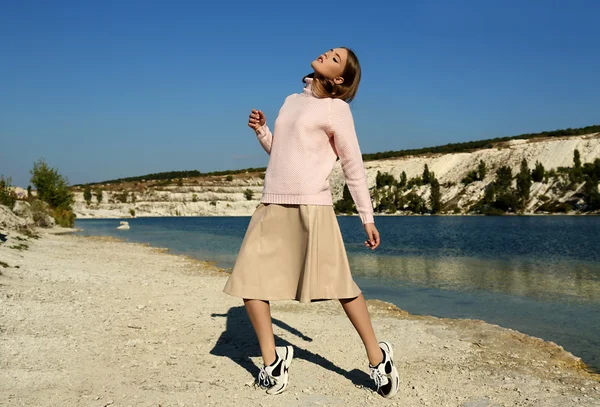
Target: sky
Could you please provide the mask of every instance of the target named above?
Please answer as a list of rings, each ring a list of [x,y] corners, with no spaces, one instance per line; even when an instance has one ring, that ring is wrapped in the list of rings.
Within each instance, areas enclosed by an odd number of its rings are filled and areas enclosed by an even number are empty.
[[[286,96],[302,90],[301,78],[311,71],[310,62],[327,49],[340,46],[352,47],[361,61],[363,79],[352,109],[362,153],[423,147],[564,128],[600,124],[600,31],[597,24],[600,2],[593,0],[538,0],[516,1],[446,0],[309,2],[265,1],[259,2],[137,1],[12,1],[0,0],[0,171],[16,185],[27,187],[34,161],[42,158],[75,184],[167,171],[196,169],[203,172],[266,166],[269,159],[246,122],[251,108],[263,109],[271,127]]]

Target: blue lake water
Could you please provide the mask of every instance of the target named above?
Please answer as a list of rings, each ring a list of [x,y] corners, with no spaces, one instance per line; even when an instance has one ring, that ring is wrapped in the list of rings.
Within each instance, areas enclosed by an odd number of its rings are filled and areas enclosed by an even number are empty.
[[[480,319],[555,342],[582,359],[593,370],[600,371],[600,217],[541,216],[505,217],[376,217],[376,223],[382,237],[382,245],[373,253],[363,245],[365,234],[358,217],[338,217],[354,278],[366,297],[388,301],[413,314],[432,315],[439,317]],[[174,217],[129,219],[131,230],[116,230],[119,219],[77,220],[75,226],[84,230],[78,234],[115,236],[129,241],[146,243],[203,260],[214,261],[222,268],[232,267],[251,217]]]

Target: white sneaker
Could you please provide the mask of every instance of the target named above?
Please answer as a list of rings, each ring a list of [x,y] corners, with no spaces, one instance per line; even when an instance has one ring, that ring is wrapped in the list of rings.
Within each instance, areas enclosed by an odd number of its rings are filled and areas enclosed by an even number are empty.
[[[293,357],[293,350],[292,346],[276,347],[276,360],[271,365],[261,368],[257,380],[256,385],[261,388],[266,390],[268,394],[274,395],[282,393],[288,387],[288,370]]]
[[[383,353],[383,360],[376,366],[371,366],[369,363],[370,371],[370,377],[374,380],[377,387],[377,392],[386,398],[391,398],[396,394],[399,388],[399,376],[396,368],[393,362],[393,350],[391,344],[383,341],[378,343]]]

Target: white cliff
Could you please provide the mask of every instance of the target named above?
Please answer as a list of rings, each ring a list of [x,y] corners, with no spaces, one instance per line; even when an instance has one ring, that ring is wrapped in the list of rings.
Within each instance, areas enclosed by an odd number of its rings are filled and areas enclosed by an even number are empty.
[[[600,132],[583,136],[559,137],[543,139],[513,140],[499,144],[494,148],[478,150],[470,153],[430,154],[364,162],[370,187],[374,187],[377,171],[390,173],[398,180],[403,170],[409,179],[421,175],[426,164],[440,182],[443,203],[450,202],[463,212],[483,196],[485,186],[494,180],[496,169],[504,165],[511,166],[514,175],[518,172],[521,161],[525,157],[531,170],[538,160],[548,170],[573,166],[573,154],[575,149],[579,150],[582,163],[590,163],[600,156]],[[177,186],[177,179],[168,185],[157,181],[94,186],[103,190],[102,203],[98,204],[95,195],[89,205],[84,202],[82,188],[74,189],[75,203],[74,210],[78,218],[100,218],[131,217],[133,212],[136,217],[153,216],[250,216],[259,203],[263,184],[260,173],[235,174],[230,182],[224,177],[203,177],[183,179]],[[547,183],[534,183],[531,188],[531,198],[526,209],[532,211],[541,203],[539,197],[565,201],[581,189],[582,183],[574,190],[567,191],[556,186],[561,182],[560,176]],[[330,177],[330,183],[334,200],[341,199],[344,183],[343,172],[338,160]],[[469,171],[476,169],[481,159],[485,162],[488,170],[485,179],[465,186],[460,182]],[[414,189],[426,200],[429,196],[429,185]],[[128,192],[127,202],[120,202],[118,197]],[[254,195],[248,200],[245,193],[249,189]],[[134,203],[131,193],[135,195]]]

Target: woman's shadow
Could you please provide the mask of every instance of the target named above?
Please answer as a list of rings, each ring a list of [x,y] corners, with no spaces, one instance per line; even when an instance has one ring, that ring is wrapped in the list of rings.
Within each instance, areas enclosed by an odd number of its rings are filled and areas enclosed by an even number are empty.
[[[226,317],[226,329],[220,336],[210,354],[229,358],[248,371],[253,378],[259,374],[259,369],[250,358],[261,355],[255,334],[244,306],[231,307],[226,314],[211,313],[211,317]],[[371,381],[368,375],[363,371],[356,369],[349,371],[342,369],[324,357],[292,344],[275,334],[275,346],[283,346],[290,345],[294,347],[294,358],[303,359],[339,374],[345,377],[357,386],[371,387]],[[289,325],[279,320],[272,318],[272,323],[310,343],[313,339],[308,337]]]

